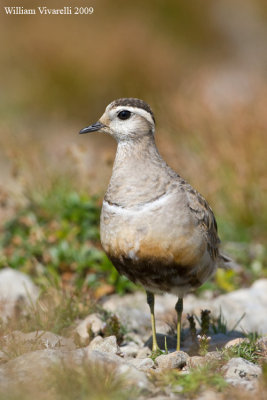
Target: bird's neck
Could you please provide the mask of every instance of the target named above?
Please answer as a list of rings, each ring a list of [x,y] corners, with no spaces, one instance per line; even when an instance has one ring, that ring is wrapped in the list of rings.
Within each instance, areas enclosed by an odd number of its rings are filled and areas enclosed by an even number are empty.
[[[113,171],[118,169],[122,170],[124,168],[128,169],[133,167],[134,170],[138,165],[143,164],[158,163],[162,164],[164,162],[157,149],[153,135],[147,135],[138,139],[132,140],[121,140],[118,144],[115,161],[114,162]]]
[[[170,181],[170,169],[160,155],[157,149],[153,135],[148,135],[139,139],[131,141],[122,141],[118,143],[116,157],[114,162],[112,174],[108,189],[105,198],[109,202],[118,204],[122,206],[132,206],[144,203],[160,196],[165,193]]]

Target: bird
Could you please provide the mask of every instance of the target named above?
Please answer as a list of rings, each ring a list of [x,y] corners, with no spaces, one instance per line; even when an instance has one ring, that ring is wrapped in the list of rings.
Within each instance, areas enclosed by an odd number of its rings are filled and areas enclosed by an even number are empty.
[[[221,253],[216,220],[212,210],[205,198],[167,164],[158,151],[155,141],[155,118],[151,108],[145,101],[134,98],[121,98],[111,102],[106,108],[104,113],[97,122],[82,129],[79,133],[100,132],[110,135],[117,141],[117,149],[109,184],[103,200],[100,221],[100,236],[103,249],[119,273],[125,276],[134,283],[142,285],[145,289],[151,317],[152,337],[152,352],[160,351],[157,341],[154,307],[155,301],[155,294],[168,292],[176,295],[178,299],[175,308],[177,315],[177,352],[181,347],[181,321],[183,309],[183,298],[190,291],[197,288],[214,275],[218,267],[229,269],[233,260]]]

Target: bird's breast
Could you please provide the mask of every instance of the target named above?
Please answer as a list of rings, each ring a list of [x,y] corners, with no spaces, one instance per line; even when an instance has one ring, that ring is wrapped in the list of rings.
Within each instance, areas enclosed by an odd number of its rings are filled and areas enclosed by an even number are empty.
[[[206,248],[206,244],[201,233],[185,208],[179,207],[177,203],[177,197],[167,195],[159,199],[147,204],[130,208],[121,207],[104,201],[101,216],[101,241],[104,249],[109,256],[115,258],[126,257],[135,261],[148,260],[151,262],[161,260],[166,265],[175,263],[189,268],[195,266],[199,261]]]

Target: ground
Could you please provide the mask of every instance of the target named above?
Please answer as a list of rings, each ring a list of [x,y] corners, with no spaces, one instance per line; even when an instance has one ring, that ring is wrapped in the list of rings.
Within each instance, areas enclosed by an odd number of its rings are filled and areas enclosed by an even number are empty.
[[[267,23],[266,0],[183,2],[158,0],[152,4],[137,0],[133,2],[91,0],[96,12],[90,16],[10,16],[0,13],[0,62],[1,89],[0,101],[0,399],[10,400],[38,398],[48,400],[71,399],[164,399],[168,398],[225,399],[263,398],[266,390],[266,283],[267,273],[266,228],[267,220],[266,183],[267,170],[266,155],[267,107],[266,63]],[[102,251],[99,238],[99,216],[102,199],[109,180],[117,144],[105,135],[77,135],[81,128],[97,121],[108,103],[119,97],[139,97],[151,104],[156,120],[155,140],[164,159],[208,200],[216,216],[223,251],[234,259],[240,267],[227,271],[219,270],[213,279],[184,299],[182,353],[175,353],[176,331],[175,299],[170,295],[156,296],[156,314],[158,338],[163,354],[150,354],[151,334],[149,310],[146,304],[144,291],[118,274]],[[53,0],[46,0],[47,6],[55,7]],[[77,0],[69,0],[70,5],[77,6]]]
[[[176,299],[173,295],[156,296],[156,313],[158,341],[162,350],[158,355],[151,352],[151,336],[150,317],[144,291],[118,275],[104,254],[99,243],[99,199],[70,190],[59,182],[52,190],[40,195],[30,196],[23,202],[18,202],[7,212],[2,232],[0,283],[1,300],[0,351],[0,398],[16,399],[18,395],[23,399],[30,399],[37,393],[41,393],[42,398],[51,400],[81,398],[106,399],[164,399],[164,397],[209,399],[216,394],[219,398],[260,397],[266,388],[267,326],[264,316],[267,304],[267,281],[261,271],[264,260],[264,247],[259,244],[230,243],[225,247],[239,260],[245,264],[235,271],[219,272],[215,279],[196,293],[186,296],[184,303],[182,342],[181,352],[176,352],[176,315],[174,309]],[[9,207],[8,197],[3,207]],[[244,287],[236,289],[241,281]]]

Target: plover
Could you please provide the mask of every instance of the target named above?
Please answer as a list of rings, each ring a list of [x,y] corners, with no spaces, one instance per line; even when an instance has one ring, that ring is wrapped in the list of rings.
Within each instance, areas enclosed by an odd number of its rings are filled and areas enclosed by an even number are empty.
[[[177,350],[180,350],[181,322],[183,307],[183,297],[192,289],[197,288],[213,275],[218,267],[226,268],[230,266],[232,260],[220,253],[216,221],[212,210],[206,200],[179,175],[167,165],[159,153],[154,140],[155,122],[153,113],[149,105],[141,100],[133,98],[121,98],[109,104],[99,121],[81,130],[81,134],[97,131],[107,133],[116,139],[118,145],[111,178],[103,202],[100,224],[101,243],[107,255],[120,274],[124,275],[132,281],[143,285],[147,294],[147,302],[150,308],[152,329],[152,351],[159,350],[157,343],[154,310],[154,294],[165,292],[174,293],[179,297],[175,307],[177,314]]]

